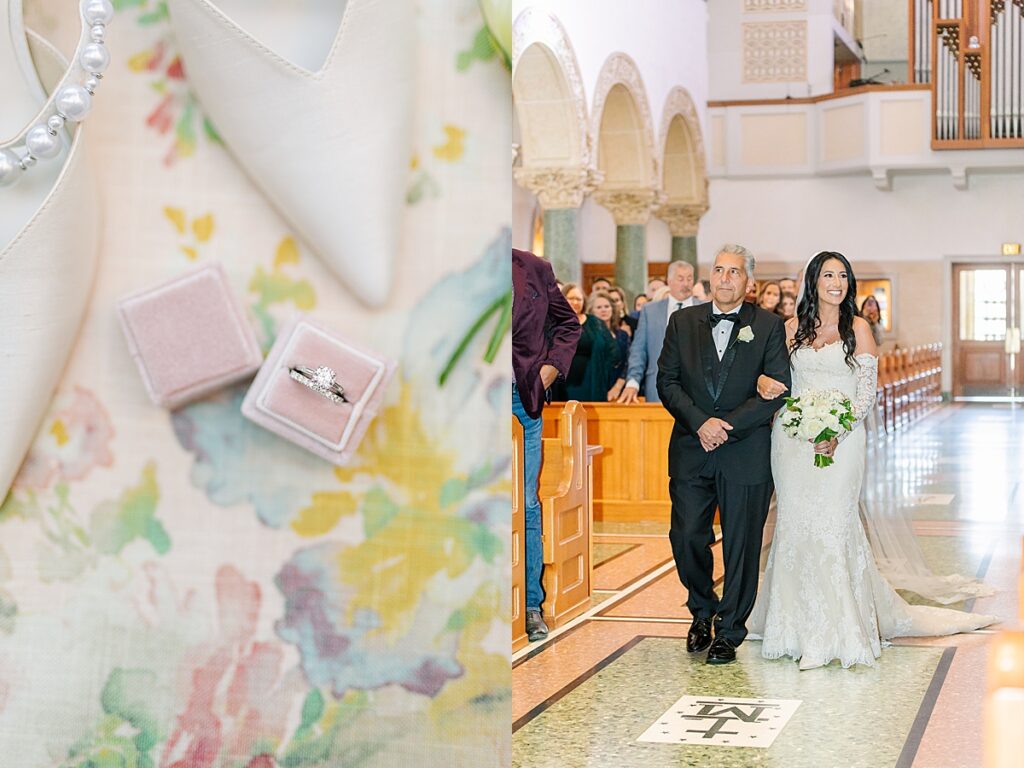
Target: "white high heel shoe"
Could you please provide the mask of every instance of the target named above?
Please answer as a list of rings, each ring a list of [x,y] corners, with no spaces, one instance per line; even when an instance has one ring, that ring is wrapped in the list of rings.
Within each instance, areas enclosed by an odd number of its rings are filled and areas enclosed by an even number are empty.
[[[98,80],[110,59],[101,43],[110,8],[109,0],[85,0],[82,5],[83,30],[74,65],[70,67],[54,47],[22,26],[21,0],[0,0],[0,88],[4,105],[0,115],[0,235],[0,498],[2,502],[43,418],[70,354],[89,300],[97,261],[99,225],[96,185],[84,158],[82,130],[76,123],[86,116]]]
[[[411,147],[415,11],[411,0],[318,0],[260,3],[242,0],[169,0],[170,17],[189,82],[234,157],[289,223],[361,301],[375,307],[388,299],[400,230]]]

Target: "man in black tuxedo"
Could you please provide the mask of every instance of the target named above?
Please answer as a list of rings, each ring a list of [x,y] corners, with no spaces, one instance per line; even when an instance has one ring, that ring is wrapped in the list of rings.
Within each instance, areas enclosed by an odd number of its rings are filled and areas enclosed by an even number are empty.
[[[668,457],[672,509],[670,539],[680,580],[688,591],[687,605],[693,620],[686,644],[689,652],[708,650],[707,663],[720,664],[735,661],[735,649],[746,636],[745,622],[753,607],[757,589],[763,529],[773,489],[770,461],[771,416],[782,406],[782,396],[768,402],[758,397],[756,383],[762,373],[790,387],[791,379],[784,324],[781,318],[744,301],[748,282],[753,280],[754,258],[743,246],[725,245],[717,254],[710,278],[712,302],[675,311],[670,319],[660,359],[657,386],[663,404],[675,419]],[[720,509],[725,575],[722,599],[717,598],[713,586],[713,519],[716,506]]]

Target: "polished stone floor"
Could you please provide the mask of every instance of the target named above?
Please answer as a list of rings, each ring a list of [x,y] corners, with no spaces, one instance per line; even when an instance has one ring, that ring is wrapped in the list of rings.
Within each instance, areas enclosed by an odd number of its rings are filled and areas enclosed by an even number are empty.
[[[892,496],[911,511],[923,553],[935,572],[972,574],[997,588],[998,594],[954,606],[999,616],[1003,622],[993,629],[947,638],[907,638],[884,650],[877,666],[844,670],[836,664],[802,673],[791,660],[763,660],[756,641],[743,644],[736,664],[712,668],[684,652],[690,619],[662,524],[595,525],[594,601],[590,611],[513,656],[513,766],[524,768],[604,766],[807,766],[957,768],[982,764],[981,728],[987,646],[1000,628],[1019,628],[1021,544],[1024,528],[1024,409],[981,405],[946,405],[884,442],[886,457],[895,472],[889,483]],[[638,742],[639,737],[684,695],[704,697],[797,700],[801,703],[768,748]],[[721,578],[720,547],[716,545],[716,578]]]

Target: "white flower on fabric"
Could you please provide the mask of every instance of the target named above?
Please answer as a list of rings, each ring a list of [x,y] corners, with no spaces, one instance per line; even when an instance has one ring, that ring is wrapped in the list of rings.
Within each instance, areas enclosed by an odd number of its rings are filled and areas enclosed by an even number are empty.
[[[752,330],[749,325],[741,328],[738,334],[738,340],[743,342],[748,343],[754,339],[754,335]]]

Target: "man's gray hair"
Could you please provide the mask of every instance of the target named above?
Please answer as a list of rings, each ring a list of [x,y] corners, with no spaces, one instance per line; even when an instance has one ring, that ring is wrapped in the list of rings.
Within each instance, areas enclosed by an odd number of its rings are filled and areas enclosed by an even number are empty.
[[[694,266],[688,262],[679,260],[670,263],[667,270],[667,277],[671,280],[677,271],[681,269],[687,269],[693,276],[694,272]]]
[[[749,279],[754,279],[754,270],[756,264],[754,254],[741,245],[735,244],[725,244],[718,249],[715,255],[723,253],[740,256],[744,259],[745,269]]]

